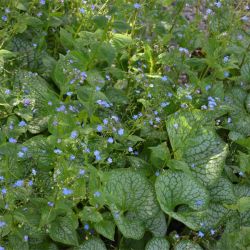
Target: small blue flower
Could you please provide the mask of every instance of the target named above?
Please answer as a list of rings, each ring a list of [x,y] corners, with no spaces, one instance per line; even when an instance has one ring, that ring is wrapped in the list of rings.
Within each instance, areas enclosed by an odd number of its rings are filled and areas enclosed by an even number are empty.
[[[40,4],[43,5],[47,4],[46,3],[46,1],[44,0],[40,0]]]
[[[202,200],[198,200],[194,203],[198,206],[202,206],[204,202]]]
[[[124,134],[124,129],[122,128],[121,127],[118,131],[118,135],[120,135],[120,136]]]
[[[90,228],[88,224],[85,224],[84,226],[84,230],[86,230],[86,231],[90,229],[88,228]]]
[[[108,119],[107,118],[103,119],[104,126],[105,125],[109,124],[108,123]]]
[[[54,203],[49,201],[47,204],[49,205],[47,206],[53,207],[54,205]]]
[[[163,76],[161,79],[163,80],[161,81],[167,81],[168,79],[168,77],[167,76]]]
[[[96,91],[100,91],[101,89],[101,87],[97,86],[96,87]]]
[[[85,174],[85,170],[84,169],[80,169],[79,171],[79,175],[83,176]]]
[[[100,132],[104,129],[103,128],[102,125],[98,125],[97,127],[97,131]]]
[[[8,194],[7,193],[7,189],[6,188],[2,188],[1,191],[2,195]]]
[[[7,14],[11,12],[9,8],[5,8],[5,13]]]
[[[26,243],[29,239],[28,235],[25,235],[23,239],[24,239],[24,240]]]
[[[96,156],[100,155],[100,151],[96,150],[94,152],[95,157]]]
[[[162,106],[163,108],[168,106],[169,104],[169,102],[162,102],[161,104],[161,108]]]
[[[139,3],[135,3],[134,6],[135,9],[140,9],[141,7],[141,5]]]
[[[229,77],[229,72],[225,71],[227,72],[224,72],[224,77]]]
[[[215,2],[214,5],[218,8],[220,8],[222,6],[221,2]]]
[[[17,140],[13,138],[9,138],[9,142],[15,144],[13,143],[17,143]]]
[[[157,170],[155,173],[155,176],[159,176],[160,174],[159,170],[158,172]]]
[[[6,222],[2,221],[0,221],[0,228],[4,228],[2,227],[6,226]]]
[[[201,239],[202,238],[206,235],[202,232],[200,231],[199,230],[198,235]]]
[[[33,186],[33,181],[31,179],[28,183],[29,186]]]
[[[8,95],[11,93],[11,90],[7,89],[6,91],[5,89],[5,94]]]
[[[223,62],[226,63],[229,61],[229,56],[225,56],[223,59]]]
[[[29,106],[31,102],[30,99],[27,98],[23,100],[23,103],[25,107]]]
[[[109,137],[107,141],[107,142],[112,144],[114,141],[115,140],[111,137]]]
[[[16,181],[13,185],[13,187],[22,187],[24,183],[24,181],[23,180],[20,180]]]
[[[24,153],[21,151],[19,152],[17,153],[19,154],[17,154],[19,158],[23,158],[24,157]]]
[[[5,250],[5,248],[1,246],[0,245],[0,250]]]
[[[83,8],[79,8],[79,12],[82,14],[86,13],[85,12],[85,9]]]
[[[3,14],[2,19],[5,23],[6,22],[8,18],[6,17],[8,16],[4,15]]]
[[[94,194],[94,197],[100,197],[101,193],[98,191],[97,190]]]
[[[244,16],[240,19],[243,21],[247,22],[249,20],[248,16]]]
[[[131,147],[129,147],[128,150],[129,152],[133,152],[133,148]]]
[[[75,160],[76,157],[74,155],[70,155],[70,159],[71,161]]]
[[[73,139],[77,138],[78,134],[78,132],[76,131],[72,131],[71,134],[71,138]]]
[[[0,181],[3,181],[4,179],[4,177],[2,176],[0,176]]]
[[[207,92],[210,88],[211,90],[211,85],[206,85],[205,89]]]
[[[63,191],[62,191],[64,195],[71,195],[73,192],[71,189],[63,188]]]
[[[37,172],[35,169],[32,169],[32,175],[35,176],[36,176]]]
[[[24,146],[20,149],[24,152],[27,152],[28,151],[28,147]]]
[[[113,161],[112,158],[109,157],[107,160],[107,161],[110,165]]]
[[[59,149],[54,149],[54,153],[58,154],[62,154],[62,151]]]
[[[211,229],[210,232],[211,235],[213,235],[217,232],[215,230]]]
[[[49,106],[52,106],[52,102],[50,100],[48,103]]]
[[[65,94],[68,96],[72,96],[73,92],[69,91]]]

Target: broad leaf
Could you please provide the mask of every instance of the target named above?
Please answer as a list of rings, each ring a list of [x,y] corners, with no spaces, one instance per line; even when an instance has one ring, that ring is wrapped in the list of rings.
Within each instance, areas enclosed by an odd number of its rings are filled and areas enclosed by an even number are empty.
[[[107,198],[107,202],[110,208],[113,215],[115,221],[119,229],[126,238],[138,239],[142,238],[146,229],[145,226],[145,222],[156,215],[159,211],[159,207],[156,200],[154,192],[153,187],[143,174],[137,172],[129,169],[121,169],[112,171],[107,174],[107,179],[105,187],[105,193]]]
[[[182,111],[170,116],[166,123],[167,123],[167,129],[172,147],[174,152],[175,159],[184,161],[188,164],[191,171],[195,177],[196,177],[207,186],[213,185],[219,178],[222,172],[224,166],[224,162],[227,154],[227,146],[218,136],[212,126],[202,112],[197,110],[191,111]]]
[[[197,181],[191,176],[186,173],[168,170],[167,172],[157,178],[155,185],[156,192],[157,198],[163,211],[172,217],[182,222],[191,228],[196,228],[196,224],[193,221],[186,217],[185,213],[179,212],[175,212],[176,207],[182,205],[186,205],[193,211],[190,213],[196,214],[196,212],[206,209],[208,205],[209,199],[209,195],[207,190]]]
[[[53,240],[67,245],[76,246],[78,245],[78,241],[75,224],[70,217],[58,217],[55,221],[51,223],[51,227],[49,231],[49,235]]]
[[[203,249],[200,245],[196,243],[191,241],[192,240],[182,240],[176,244],[174,248],[174,250],[203,250]]]
[[[154,237],[156,238],[152,238],[147,244],[145,248],[145,250],[162,250],[160,249],[168,250],[170,249],[170,245],[168,241],[164,238],[158,238]]]
[[[82,244],[78,247],[73,249],[76,250],[107,250],[107,249],[105,245],[101,239],[97,238],[92,238],[88,240],[87,240]]]

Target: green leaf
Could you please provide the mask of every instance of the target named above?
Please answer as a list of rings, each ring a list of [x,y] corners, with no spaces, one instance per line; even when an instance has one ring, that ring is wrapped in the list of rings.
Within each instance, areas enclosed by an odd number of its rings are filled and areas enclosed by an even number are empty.
[[[202,111],[196,110],[191,111],[182,111],[170,116],[166,123],[167,123],[167,129],[174,154],[175,159],[185,161],[188,165],[193,175],[201,181],[205,186],[210,186],[217,182],[222,172],[224,166],[224,162],[227,155],[227,144],[224,143],[216,133],[210,120],[209,115],[207,118]]]
[[[111,44],[116,48],[118,52],[123,51],[121,50],[131,45],[133,41],[131,37],[131,36],[123,34],[113,34],[112,41],[111,39]]]
[[[175,212],[176,207],[182,205],[186,205],[192,210],[194,214],[198,211],[206,209],[208,205],[209,199],[209,195],[207,190],[196,180],[191,176],[185,173],[168,170],[168,171],[158,177],[156,181],[155,186],[157,198],[163,211],[172,217],[182,222],[191,228],[197,228],[193,221],[186,218],[184,214],[180,211]]]
[[[159,168],[164,166],[171,157],[170,152],[167,146],[166,142],[164,142],[154,147],[149,147],[150,151],[151,149],[150,159],[151,163],[156,167]]]
[[[167,231],[167,227],[165,215],[161,210],[154,218],[150,218],[145,224],[148,230],[156,237],[163,237],[165,236]]]
[[[66,30],[62,28],[60,28],[60,40],[65,49],[71,49],[71,51],[74,47],[74,40],[72,34],[70,33]]]
[[[93,207],[85,206],[81,212],[79,214],[80,219],[83,221],[99,222],[103,219],[101,214],[97,211],[97,209]]]
[[[164,238],[160,238],[154,237],[156,238],[152,238],[147,244],[145,248],[145,250],[168,250],[170,249],[170,245],[168,241]]]
[[[237,210],[242,213],[250,210],[250,197],[242,197],[238,199],[237,204],[229,205],[227,207],[234,210]]]
[[[108,23],[108,21],[107,17],[106,17],[102,15],[95,15],[93,18],[94,23],[96,24],[97,28],[104,29]]]
[[[101,239],[97,238],[92,238],[86,241],[78,247],[76,248],[73,249],[75,250],[107,250],[106,246],[105,245]]]
[[[106,42],[103,43],[99,45],[94,44],[92,50],[95,51],[96,55],[96,58],[101,61],[105,61],[110,65],[112,64],[116,56],[116,51],[114,47],[110,44]],[[96,47],[97,45],[97,49]]]
[[[225,177],[221,177],[217,183],[212,187],[209,189],[211,200],[214,202],[218,202],[224,204],[231,204],[236,202],[236,196],[235,196],[233,184],[227,179]]]
[[[110,208],[116,224],[121,232],[126,238],[139,239],[143,237],[145,230],[145,222],[151,218],[155,217],[159,211],[159,207],[157,203],[152,185],[150,183],[143,174],[137,172],[130,169],[120,169],[109,172],[106,177],[105,194],[108,204]]]
[[[51,223],[51,226],[49,231],[49,235],[54,241],[62,243],[67,245],[76,246],[78,245],[78,241],[77,234],[75,229],[76,229],[75,225],[76,223],[72,221],[72,219],[68,217],[58,217],[55,221]]]
[[[110,240],[114,241],[115,229],[116,226],[114,222],[110,219],[105,219],[99,222],[94,224],[94,227],[97,232],[106,238]]]
[[[15,53],[11,52],[11,51],[3,49],[1,49],[0,52],[0,57],[5,58],[10,58],[15,57]]]
[[[192,240],[182,240],[176,244],[174,248],[174,250],[203,250],[203,249],[200,245],[196,243],[191,241]]]

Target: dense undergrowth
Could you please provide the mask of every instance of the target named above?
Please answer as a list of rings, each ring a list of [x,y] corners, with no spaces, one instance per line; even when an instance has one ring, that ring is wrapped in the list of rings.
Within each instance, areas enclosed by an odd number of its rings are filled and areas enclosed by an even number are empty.
[[[108,1],[52,0],[0,0],[0,123],[0,249],[17,250],[95,249],[140,250],[191,249],[234,250],[250,248],[250,85],[250,59],[249,6],[247,1],[188,1],[154,0],[133,2],[122,0]],[[194,14],[187,18],[186,11],[189,6]]]

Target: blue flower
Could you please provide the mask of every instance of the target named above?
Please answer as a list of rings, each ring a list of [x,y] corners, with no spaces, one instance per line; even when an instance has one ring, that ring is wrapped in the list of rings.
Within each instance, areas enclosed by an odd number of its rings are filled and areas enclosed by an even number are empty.
[[[5,89],[5,94],[8,95],[11,93],[11,90],[7,89],[6,91]]]
[[[205,235],[203,232],[199,231],[198,234],[199,237],[203,238]]]
[[[103,128],[102,125],[98,125],[97,127],[97,131],[100,132],[104,129]]]
[[[5,250],[5,248],[1,246],[0,245],[0,250]]]
[[[13,138],[9,138],[9,142],[12,143],[16,143],[17,141],[17,140]]]
[[[114,141],[115,140],[111,137],[109,137],[107,141],[109,143],[113,143]]]
[[[29,186],[32,186],[33,185],[33,181],[31,179],[28,183]]]
[[[84,8],[79,8],[79,12],[82,14],[86,13],[85,12]]]
[[[105,125],[109,124],[108,123],[108,119],[107,118],[103,119],[104,126]]]
[[[4,228],[2,227],[6,226],[6,222],[2,221],[0,221],[0,228]]]
[[[54,203],[49,201],[47,204],[49,205],[47,206],[53,207],[54,205]]]
[[[23,238],[25,242],[27,242],[29,238],[28,235],[24,235],[24,238]]]
[[[1,191],[2,195],[8,194],[7,193],[7,189],[6,188],[2,188]]]
[[[217,232],[215,230],[211,229],[210,232],[211,235],[213,235]]]
[[[128,150],[129,152],[133,152],[133,148],[131,147],[129,147]]]
[[[23,158],[24,157],[24,153],[20,151],[21,152],[17,152],[19,153],[17,154],[19,158]]]
[[[88,224],[85,224],[84,226],[84,230],[89,230],[89,228],[90,228]]]
[[[46,1],[44,0],[40,0],[40,4],[43,5],[47,4],[46,3]]]
[[[63,194],[66,195],[71,195],[73,192],[71,189],[63,188]]]
[[[55,148],[54,153],[58,154],[62,154],[62,151],[60,149],[56,149]]]
[[[159,170],[158,172],[157,170],[155,173],[155,176],[159,176],[160,174]]]
[[[168,79],[168,77],[167,76],[163,76],[161,79],[163,80],[161,81],[167,81]]]
[[[118,131],[118,135],[120,135],[120,136],[124,134],[124,129],[122,128],[121,127]]]
[[[229,56],[225,56],[223,59],[223,62],[226,63],[229,61]]]
[[[13,185],[13,187],[22,187],[24,183],[24,181],[23,180],[20,180],[16,181]]]
[[[204,202],[202,200],[198,200],[194,203],[198,206],[202,206]]]
[[[100,197],[101,193],[98,191],[97,190],[94,194],[94,197]]]
[[[72,131],[71,134],[71,138],[73,139],[77,138],[78,134],[78,132],[76,131]]]
[[[225,71],[227,72],[224,72],[224,77],[229,77],[229,72]]]
[[[27,152],[28,151],[28,147],[24,146],[20,149],[24,152]]]
[[[141,7],[141,5],[139,3],[135,3],[134,6],[135,9],[140,9]]]
[[[6,17],[8,16],[4,15],[3,14],[2,19],[5,23],[6,22],[8,18]]]
[[[76,157],[74,155],[70,155],[70,160],[72,160],[70,161],[75,160]]]
[[[23,100],[23,103],[25,107],[29,106],[31,102],[30,99],[27,98]]]
[[[3,181],[4,179],[4,177],[2,176],[0,176],[0,181]]]
[[[79,171],[79,175],[83,176],[85,174],[85,170],[84,169],[80,169]]]
[[[110,165],[113,161],[112,158],[109,157],[107,160],[107,161]]]

